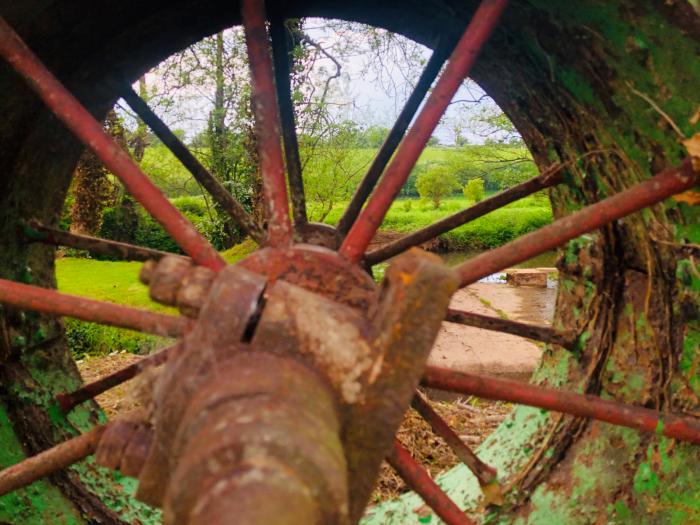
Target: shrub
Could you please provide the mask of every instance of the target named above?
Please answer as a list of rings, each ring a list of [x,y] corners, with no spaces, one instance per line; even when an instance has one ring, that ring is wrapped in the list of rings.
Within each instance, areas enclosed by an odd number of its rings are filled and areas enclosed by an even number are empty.
[[[464,186],[463,190],[464,196],[474,202],[478,202],[483,200],[485,194],[484,189],[484,180],[480,178],[475,178],[468,181],[468,183]]]
[[[177,244],[158,222],[139,206],[126,201],[119,206],[105,210],[103,221],[99,234],[104,238],[126,242],[158,250],[176,253],[182,253]],[[176,198],[172,200],[173,205],[187,217],[197,230],[203,234],[215,248],[220,249],[224,248],[228,237],[225,230],[225,225],[221,217],[212,210],[208,209],[202,197],[198,196]]]
[[[86,355],[104,355],[116,351],[125,351],[136,354],[149,354],[155,349],[166,345],[167,339],[155,336],[72,319],[65,319],[65,325],[67,342],[72,353],[75,358],[80,358]]]
[[[419,175],[416,182],[416,186],[420,195],[422,198],[431,200],[435,209],[439,208],[441,200],[450,195],[460,187],[455,176],[445,164],[437,164]]]

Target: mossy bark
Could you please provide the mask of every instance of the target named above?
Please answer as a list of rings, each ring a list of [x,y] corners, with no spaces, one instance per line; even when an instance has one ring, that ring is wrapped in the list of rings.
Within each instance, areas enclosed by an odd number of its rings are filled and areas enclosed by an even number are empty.
[[[519,128],[540,166],[566,162],[567,183],[551,192],[556,214],[560,216],[599,200],[678,162],[685,154],[678,138],[700,131],[691,118],[700,110],[700,19],[697,2],[685,0],[581,0],[514,0],[472,75],[495,98]],[[561,251],[561,280],[556,324],[580,331],[580,347],[575,354],[549,347],[535,381],[676,412],[698,413],[700,345],[698,314],[699,274],[695,259],[677,246],[685,241],[700,244],[697,208],[670,201],[574,241]],[[499,468],[512,488],[510,506],[489,515],[493,522],[552,523],[634,522],[665,523],[700,520],[700,448],[605,425],[520,408],[482,447],[483,458]],[[135,80],[158,61],[195,40],[237,22],[237,6],[219,0],[99,3],[82,0],[53,2],[0,0],[0,11],[95,114],[102,116],[118,96],[111,79],[124,76]],[[0,232],[0,277],[54,286],[52,249],[21,244],[15,233],[16,219],[33,217],[54,225],[80,148],[5,65],[0,63]],[[56,413],[51,394],[79,382],[56,321],[3,308],[0,335],[0,437],[7,462],[31,453],[97,420],[88,408],[67,420]],[[85,513],[115,521],[116,515],[96,500],[104,500],[128,522],[147,512],[115,499],[112,483],[84,468],[79,479],[71,473],[0,501],[0,521],[31,523],[81,522]],[[441,34],[461,31],[477,4],[475,0],[352,2],[288,2],[289,14],[343,17],[386,27],[433,46]],[[440,481],[462,505],[472,506],[477,491],[471,478],[459,468]],[[376,523],[409,523],[417,520],[415,499],[408,497],[404,505],[392,505],[375,514]]]

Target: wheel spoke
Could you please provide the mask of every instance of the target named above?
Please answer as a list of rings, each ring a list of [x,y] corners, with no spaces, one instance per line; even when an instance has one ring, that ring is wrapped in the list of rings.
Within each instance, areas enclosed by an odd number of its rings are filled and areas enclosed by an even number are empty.
[[[547,172],[499,193],[472,206],[447,217],[426,227],[409,234],[366,254],[365,262],[371,266],[384,261],[412,247],[417,246],[513,202],[544,189],[560,184],[563,180],[563,174],[559,166],[553,171]]]
[[[440,415],[433,409],[425,398],[421,394],[417,392],[412,401],[412,406],[431,427],[434,433],[442,437],[455,454],[470,470],[475,475],[479,482],[480,486],[484,487],[495,481],[497,476],[497,470],[481,461],[477,456],[460,438]]]
[[[28,485],[48,475],[68,467],[94,453],[105,430],[106,426],[96,426],[91,430],[81,435],[66,441],[12,466],[0,471],[0,496]]]
[[[251,73],[252,107],[255,120],[255,127],[260,170],[262,178],[268,228],[268,241],[273,246],[283,246],[291,243],[292,231],[290,220],[279,126],[280,121],[275,91],[272,63],[269,51],[269,41],[265,23],[264,0],[242,0],[242,17]]]
[[[140,373],[150,368],[158,366],[166,362],[170,354],[176,351],[177,345],[161,350],[145,357],[135,363],[111,373],[81,387],[70,393],[60,393],[55,396],[63,412],[68,413],[76,406],[105,392],[133,378]]]
[[[223,210],[227,212],[254,241],[260,244],[264,241],[264,233],[255,220],[231,194],[201,163],[170,129],[151,109],[143,99],[135,92],[131,86],[127,86],[122,92],[123,97],[132,109],[151,129],[155,134],[203,187],[209,192]]]
[[[0,17],[0,53],[10,64],[29,84],[54,114],[84,143],[92,149],[110,171],[121,180],[127,189],[171,235],[185,252],[189,254],[196,263],[217,271],[225,266],[225,262],[218,253],[194,227],[168,200],[138,167],[130,157],[104,130],[102,126],[79,102],[46,68],[5,21]]]
[[[500,247],[472,258],[456,267],[463,287],[496,272],[530,259],[535,256],[553,249],[580,235],[590,232],[625,216],[657,203],[673,195],[691,188],[700,182],[700,172],[694,172],[691,158],[687,158],[681,165],[667,170],[645,181],[604,200],[569,215],[533,232]]]
[[[467,395],[473,395],[484,398],[527,405],[581,417],[586,417],[655,434],[659,432],[668,437],[700,444],[700,420],[696,418],[671,414],[603,399],[595,396],[562,391],[510,380],[482,376],[433,367],[427,367],[421,383],[427,387]]]
[[[424,468],[419,465],[401,443],[395,441],[391,452],[386,461],[392,466],[409,487],[417,493],[424,501],[448,525],[475,525],[431,478]]]
[[[307,214],[298,141],[296,130],[293,101],[291,94],[290,67],[291,56],[284,20],[281,16],[273,16],[270,23],[270,29],[275,78],[275,84],[280,113],[281,128],[285,154],[288,180],[295,226],[299,227],[307,222]]]
[[[75,234],[65,231],[48,227],[35,220],[30,220],[23,226],[22,233],[28,242],[38,242],[55,246],[63,246],[126,260],[136,261],[159,260],[166,256],[177,256],[176,254],[115,241],[84,235]]]
[[[97,301],[77,296],[65,294],[56,291],[0,279],[0,302],[22,309],[71,317],[85,321],[108,325],[168,337],[178,337],[185,334],[192,322],[184,317],[167,315],[105,302]]]
[[[547,343],[559,345],[570,350],[575,347],[577,338],[576,334],[572,331],[560,331],[548,326],[544,326],[525,323],[453,309],[449,309],[445,320],[449,322],[475,327],[487,330],[501,332],[523,337]]]
[[[490,35],[507,3],[507,0],[483,0],[481,4],[453,52],[449,62],[413,125],[401,143],[395,156],[387,168],[379,184],[343,242],[339,251],[343,256],[352,261],[359,261],[364,254],[366,248],[382,222],[391,204],[403,185],[452,99],[474,64],[478,53]]]
[[[344,237],[350,229],[376,184],[403,137],[411,121],[445,61],[454,47],[454,42],[450,41],[449,45],[438,45],[432,54],[416,85],[401,111],[392,128],[354,194],[337,225],[337,230],[340,236]]]

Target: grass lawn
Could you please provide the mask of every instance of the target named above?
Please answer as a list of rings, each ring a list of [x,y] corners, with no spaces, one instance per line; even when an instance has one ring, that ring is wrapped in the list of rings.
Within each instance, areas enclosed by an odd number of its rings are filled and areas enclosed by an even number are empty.
[[[523,234],[541,227],[553,221],[551,207],[546,198],[531,196],[515,202],[503,208],[493,211],[485,216],[464,225],[442,236],[453,250],[488,248],[499,246]],[[416,199],[403,199],[394,202],[385,218],[381,229],[391,231],[410,232],[433,223],[441,219],[471,206],[474,203],[464,197],[451,197],[443,200],[439,208],[435,209],[431,203]],[[332,224],[337,223],[345,206],[345,202],[332,210],[325,222]]]
[[[150,300],[146,286],[140,283],[138,278],[141,266],[140,262],[117,262],[65,257],[56,261],[56,272],[59,291],[67,293],[167,313],[176,313],[175,309],[158,304]],[[528,197],[450,232],[443,236],[450,248],[456,250],[494,247],[551,222],[552,216],[548,201],[539,197]],[[123,350],[135,353],[145,353],[166,344],[168,340],[149,335],[67,319],[66,324],[68,340],[75,355],[100,354]],[[474,204],[463,197],[452,197],[444,200],[436,210],[431,203],[415,199],[398,200],[393,204],[382,226],[385,230],[407,232],[423,227]],[[222,253],[227,262],[233,263],[255,250],[257,246],[249,240]],[[345,206],[341,205],[335,208],[325,221],[333,225],[338,220]]]
[[[148,288],[138,280],[142,262],[118,262],[66,257],[56,260],[56,276],[59,290],[65,293],[87,297],[93,299],[121,304],[138,308],[176,314],[176,309],[151,301],[148,294]],[[65,318],[66,337],[75,356],[107,354],[116,351],[125,351],[133,353],[147,353],[170,343],[168,339],[117,328]],[[255,249],[255,244],[251,241],[247,241],[221,254],[229,262],[235,262]]]
[[[146,308],[163,311],[169,309],[150,300],[147,287],[138,280],[142,262],[118,262],[73,258],[62,258],[56,260],[56,274],[59,291],[70,294],[79,295],[99,300],[123,304],[139,308]]]

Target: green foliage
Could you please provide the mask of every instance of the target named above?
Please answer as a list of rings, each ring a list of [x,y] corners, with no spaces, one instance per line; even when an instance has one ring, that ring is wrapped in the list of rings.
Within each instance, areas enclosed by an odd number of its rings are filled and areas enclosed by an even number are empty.
[[[169,252],[182,253],[179,247],[162,226],[139,206],[135,204],[123,205],[105,210],[103,222],[100,232],[101,237],[120,241]],[[176,208],[210,241],[215,248],[220,249],[224,248],[227,238],[224,228],[223,220],[208,207],[203,197],[198,196],[176,198],[171,201]]]
[[[228,264],[233,264],[253,253],[258,247],[256,243],[248,237],[244,241],[236,245],[221,253],[221,254]]]
[[[59,291],[66,293],[83,296],[98,300],[117,303],[139,308],[167,312],[175,311],[150,300],[147,287],[139,281],[138,276],[142,263],[132,262],[112,262],[70,258],[56,259],[56,277]],[[134,353],[147,353],[158,346],[165,344],[165,339],[150,335],[66,318],[65,325],[67,339],[72,352],[78,357],[86,354],[94,355],[123,350]]]
[[[483,179],[479,178],[475,178],[468,181],[468,183],[464,186],[463,191],[464,196],[474,202],[479,202],[483,199],[485,194],[484,189],[484,183]]]
[[[337,125],[329,126],[328,135],[321,143],[312,140],[308,137],[301,137],[301,152],[304,169],[303,174],[305,194],[309,205],[308,210],[309,216],[312,220],[322,222],[339,202],[348,200],[356,189],[373,156],[373,150],[359,149],[354,147],[357,142],[358,132],[357,126],[351,122],[343,122]]]
[[[65,325],[67,342],[72,353],[75,358],[80,358],[86,355],[104,355],[116,351],[124,351],[135,354],[148,354],[157,348],[165,346],[169,340],[152,335],[139,333],[113,327],[71,319],[65,319]]]
[[[552,211],[548,200],[537,196],[529,196],[440,236],[449,250],[465,250],[497,247],[523,234],[552,222]],[[473,202],[461,196],[445,198],[441,203],[440,209],[435,209],[432,203],[427,203],[414,199],[404,199],[394,202],[382,224],[382,229],[388,231],[411,232],[440,220],[446,216],[457,212],[471,205]],[[343,205],[339,205],[325,220],[330,224],[335,224],[342,213]]]
[[[380,148],[389,133],[389,129],[385,127],[373,125],[358,131],[355,146],[355,147],[362,148],[371,148],[376,149]]]
[[[528,197],[466,224],[441,236],[448,248],[452,250],[491,248],[499,246],[520,236],[550,223],[552,219],[551,207],[547,204],[543,207],[538,200]],[[451,197],[443,201],[438,211],[430,204],[421,204],[415,200],[410,214],[403,211],[405,200],[393,204],[382,225],[382,230],[410,232],[433,223],[447,215],[457,212],[469,206],[471,202],[462,197]]]
[[[419,175],[416,181],[416,187],[421,197],[425,199],[431,200],[435,209],[439,208],[441,200],[450,195],[460,187],[456,177],[447,165],[442,164],[438,164],[431,167]]]
[[[141,168],[166,195],[172,198],[190,195],[197,195],[201,194],[201,190],[194,179],[184,166],[174,156],[166,146],[159,142],[147,147],[144,152],[144,156],[140,164]]]

